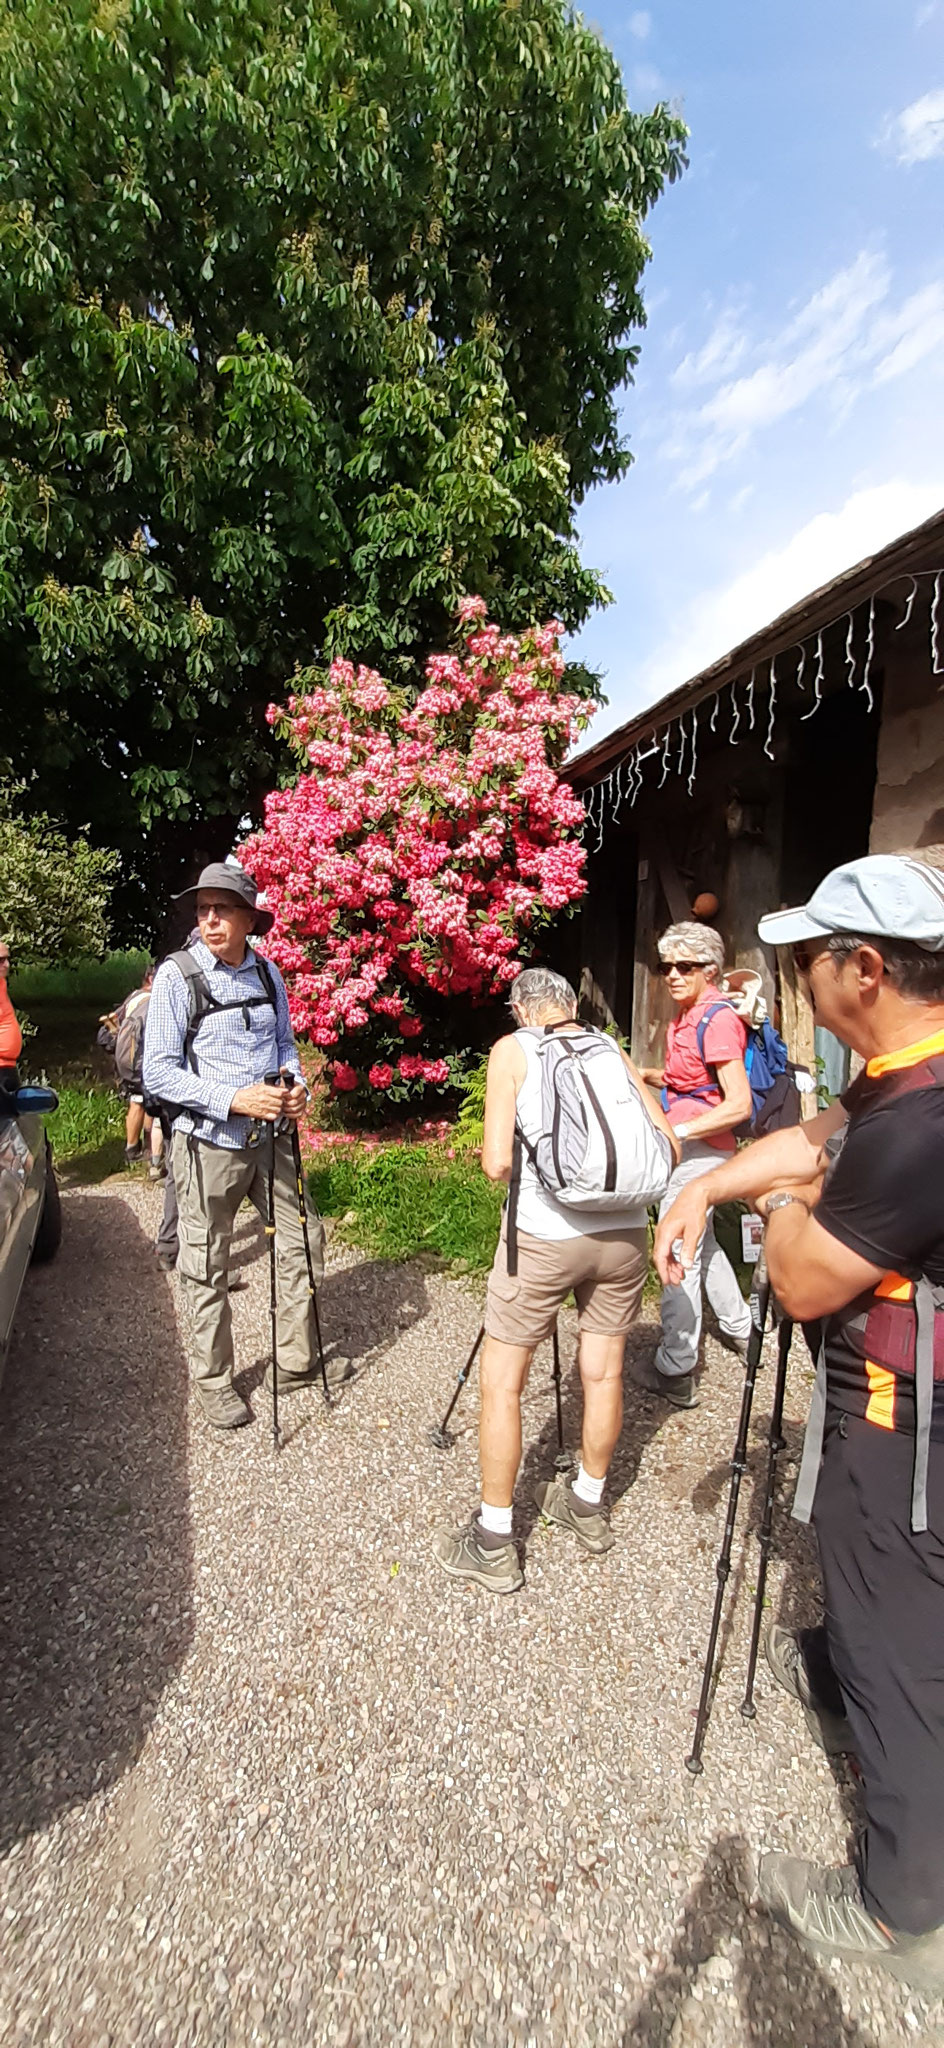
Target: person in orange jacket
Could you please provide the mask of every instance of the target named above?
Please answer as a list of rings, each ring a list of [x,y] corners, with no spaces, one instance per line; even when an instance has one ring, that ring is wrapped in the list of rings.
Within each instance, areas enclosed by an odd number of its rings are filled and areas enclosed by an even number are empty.
[[[8,988],[8,979],[12,962],[8,943],[0,938],[0,1067],[12,1067],[16,1065],[22,1049],[22,1033],[14,1011]]]

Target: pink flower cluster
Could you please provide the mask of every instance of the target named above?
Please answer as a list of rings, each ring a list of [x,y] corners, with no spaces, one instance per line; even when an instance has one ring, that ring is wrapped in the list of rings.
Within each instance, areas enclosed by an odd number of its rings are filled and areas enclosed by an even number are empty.
[[[552,622],[515,637],[488,621],[484,600],[470,596],[461,602],[462,651],[430,657],[424,687],[414,700],[367,668],[336,660],[326,678],[308,672],[285,708],[270,707],[269,719],[286,729],[301,766],[296,784],[267,797],[264,827],[242,852],[276,919],[266,950],[285,973],[295,1029],[326,1051],[364,1037],[359,1060],[332,1056],[328,1070],[335,1091],[352,1093],[362,1077],[379,1093],[442,1086],[450,1077],[447,1059],[398,1049],[424,1032],[423,991],[475,1001],[500,992],[518,971],[521,941],[583,892],[585,855],[573,832],[583,821],[583,808],[558,771],[588,712],[583,701],[564,690],[560,624]]]

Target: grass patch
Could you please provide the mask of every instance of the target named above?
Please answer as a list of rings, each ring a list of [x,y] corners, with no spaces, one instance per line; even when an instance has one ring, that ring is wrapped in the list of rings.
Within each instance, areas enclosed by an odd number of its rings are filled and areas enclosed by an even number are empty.
[[[58,1086],[60,1108],[46,1120],[56,1162],[68,1166],[84,1180],[97,1180],[120,1169],[124,1162],[125,1110],[113,1090],[75,1086],[65,1083]]]
[[[15,1007],[85,1005],[103,1012],[112,1008],[139,985],[150,956],[143,950],[109,952],[104,958],[80,961],[75,967],[40,966],[24,968],[10,976],[10,994]]]
[[[344,1235],[374,1257],[400,1261],[425,1251],[469,1272],[484,1271],[492,1264],[505,1191],[486,1180],[477,1161],[460,1155],[451,1159],[445,1147],[392,1144],[373,1151],[353,1146],[309,1168],[309,1185],[320,1213],[343,1219]]]

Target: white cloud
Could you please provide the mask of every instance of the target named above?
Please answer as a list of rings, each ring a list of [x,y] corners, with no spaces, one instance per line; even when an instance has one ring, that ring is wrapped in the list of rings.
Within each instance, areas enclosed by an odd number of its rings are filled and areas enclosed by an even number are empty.
[[[645,41],[650,34],[652,25],[651,16],[648,11],[638,10],[631,15],[627,24],[630,34],[639,41]]]
[[[892,274],[883,258],[864,251],[807,300],[774,340],[753,344],[732,314],[723,314],[701,349],[685,354],[671,381],[683,391],[715,383],[715,390],[672,420],[664,445],[684,487],[695,492],[723,465],[742,454],[756,436],[804,409],[815,399],[829,396],[831,425],[843,419],[864,391],[905,374],[944,344],[944,278],[935,281],[894,305]],[[743,374],[731,377],[730,370],[745,362]]]
[[[944,89],[936,89],[928,92],[907,106],[898,114],[886,120],[880,138],[882,145],[893,153],[900,164],[909,166],[944,154]]]
[[[938,477],[922,484],[899,477],[855,493],[835,512],[821,512],[805,523],[783,546],[768,551],[725,586],[693,597],[673,639],[650,660],[634,680],[634,708],[649,704],[695,675],[814,590],[932,515],[944,502],[944,464]],[[620,695],[618,672],[612,673],[608,687],[612,696]]]
[[[632,99],[639,99],[661,95],[664,91],[664,82],[659,72],[652,65],[641,64],[633,67],[630,77],[630,87]]]
[[[924,0],[924,4],[919,5],[915,19],[915,28],[921,29],[934,19],[939,10],[939,0]]]

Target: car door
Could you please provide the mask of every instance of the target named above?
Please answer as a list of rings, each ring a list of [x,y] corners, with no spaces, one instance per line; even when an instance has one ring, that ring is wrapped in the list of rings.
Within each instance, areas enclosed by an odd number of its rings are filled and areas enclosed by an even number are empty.
[[[45,1138],[41,1116],[31,1115],[16,1118],[6,1115],[0,1106],[0,1373],[4,1362],[18,1301],[29,1262],[41,1211],[45,1171]]]

